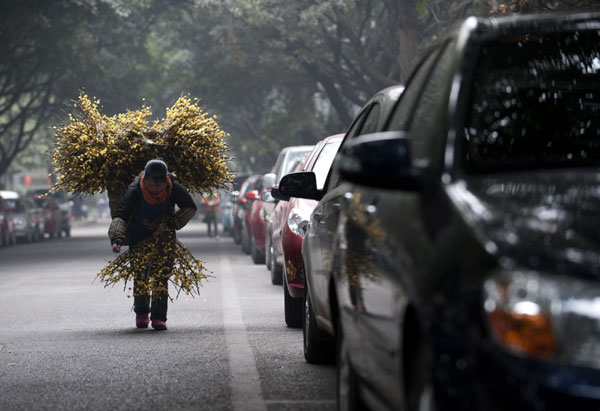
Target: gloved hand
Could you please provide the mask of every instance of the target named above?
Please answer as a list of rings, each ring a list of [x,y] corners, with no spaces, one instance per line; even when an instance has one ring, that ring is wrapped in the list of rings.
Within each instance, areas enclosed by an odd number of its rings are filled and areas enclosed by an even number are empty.
[[[115,253],[119,253],[121,249],[123,242],[121,239],[118,239],[114,241],[112,245],[112,251]]]
[[[177,226],[175,217],[174,216],[170,216],[165,219],[165,224],[169,230],[177,230]]]

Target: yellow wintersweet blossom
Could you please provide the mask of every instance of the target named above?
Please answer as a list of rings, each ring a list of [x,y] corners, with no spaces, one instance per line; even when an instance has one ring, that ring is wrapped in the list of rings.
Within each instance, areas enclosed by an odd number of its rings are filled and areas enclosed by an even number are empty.
[[[56,128],[57,143],[51,154],[57,179],[51,191],[64,190],[74,193],[93,194],[107,190],[122,194],[131,182],[141,171],[148,160],[159,157],[163,158],[180,183],[190,192],[200,193],[228,186],[232,179],[229,164],[228,148],[225,140],[227,133],[220,129],[215,116],[209,116],[198,106],[197,99],[192,99],[188,96],[180,97],[173,106],[167,109],[165,118],[151,122],[147,119],[152,115],[150,108],[144,105],[138,110],[125,112],[111,117],[101,114],[99,110],[99,100],[90,98],[82,92],[75,105],[81,112],[77,115],[69,114],[69,122]]]
[[[154,234],[139,244],[120,255],[100,271],[97,276],[104,283],[105,287],[116,284],[120,281],[124,281],[124,289],[127,289],[127,284],[137,278],[137,286],[136,295],[168,295],[171,302],[174,298],[168,292],[168,286],[170,282],[177,292],[175,298],[183,291],[187,295],[199,295],[202,280],[206,280],[209,276],[206,272],[203,262],[193,257],[187,248],[177,240],[172,230],[161,224]],[[172,267],[169,271],[168,267]]]
[[[129,111],[109,117],[100,113],[98,100],[81,93],[74,107],[79,109],[79,113],[69,115],[67,124],[56,127],[57,143],[51,154],[57,179],[50,191],[65,190],[72,193],[94,194],[108,190],[111,210],[115,207],[129,185],[143,169],[147,161],[156,158],[163,158],[182,186],[192,193],[206,192],[225,187],[232,181],[233,176],[230,172],[228,150],[225,140],[227,133],[220,129],[215,116],[208,116],[198,105],[198,99],[192,99],[188,96],[179,98],[174,105],[166,110],[166,117],[152,122],[148,120],[152,114],[150,108],[144,105],[139,110]],[[158,229],[154,235],[113,260],[97,275],[106,286],[124,280],[126,284],[141,273],[149,273],[140,277],[138,294],[155,294],[167,293],[167,282],[174,284],[179,293],[183,290],[187,294],[199,293],[200,282],[207,277],[202,261],[195,259],[191,254],[175,237],[173,232],[163,228]],[[164,270],[172,264],[172,271]]]

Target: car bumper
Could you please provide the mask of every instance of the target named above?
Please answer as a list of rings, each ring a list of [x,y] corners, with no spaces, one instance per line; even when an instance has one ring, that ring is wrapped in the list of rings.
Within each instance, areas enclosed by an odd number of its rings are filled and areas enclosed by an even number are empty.
[[[570,409],[585,410],[600,410],[600,370],[591,369],[535,360],[510,354],[494,343],[488,342],[470,361],[469,356],[460,355],[454,356],[448,354],[452,349],[446,349],[440,355],[441,360],[434,371],[438,410],[475,409],[495,411],[508,410],[540,410],[549,411]]]

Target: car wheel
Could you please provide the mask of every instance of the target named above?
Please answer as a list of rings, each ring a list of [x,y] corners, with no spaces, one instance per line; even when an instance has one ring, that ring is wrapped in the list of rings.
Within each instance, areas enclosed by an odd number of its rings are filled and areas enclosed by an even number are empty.
[[[283,281],[283,269],[281,265],[277,264],[277,263],[274,257],[272,258],[271,271],[271,281],[273,285],[282,285]]]
[[[273,252],[271,243],[270,238],[271,237],[267,235],[265,239],[265,260],[267,269],[269,270],[271,269],[272,259],[272,252]]]
[[[411,356],[408,375],[405,377],[406,383],[406,395],[409,411],[436,411],[432,375],[432,355],[430,351],[424,343],[420,341],[416,344],[416,352]],[[409,360],[407,357],[405,360]]]
[[[265,260],[265,254],[260,251],[256,245],[256,242],[254,236],[252,236],[251,243],[251,254],[252,260],[254,264],[264,264]]]
[[[243,228],[242,231],[241,248],[244,253],[249,254],[250,252],[250,244],[249,235],[246,228]]]
[[[241,238],[239,230],[238,230],[234,227],[232,230],[232,235],[234,242],[234,244],[240,244],[241,242]]]
[[[284,297],[284,307],[285,321],[288,327],[293,328],[298,328],[302,327],[303,315],[303,299],[297,298],[292,297],[289,293],[288,286],[285,281],[283,285]]]
[[[316,364],[329,363],[334,362],[335,358],[335,340],[330,337],[328,338],[323,331],[318,328],[314,315],[311,299],[307,289],[305,289],[303,309],[304,313],[303,326],[303,345],[304,357],[308,363]]]
[[[358,379],[355,372],[350,363],[348,356],[347,344],[344,338],[341,326],[338,321],[336,333],[337,347],[337,365],[336,369],[337,373],[337,409],[340,411],[355,411],[367,409],[362,402],[358,389]]]

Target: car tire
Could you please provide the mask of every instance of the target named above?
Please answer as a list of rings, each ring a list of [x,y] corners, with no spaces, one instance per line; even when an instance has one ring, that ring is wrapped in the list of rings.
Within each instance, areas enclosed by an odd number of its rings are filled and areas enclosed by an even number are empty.
[[[271,270],[272,258],[272,251],[273,253],[270,237],[268,234],[265,238],[265,263],[268,270]]]
[[[254,264],[264,264],[265,260],[265,254],[260,251],[256,245],[256,242],[254,236],[252,236],[250,248],[251,248],[251,254],[252,260]]]
[[[358,390],[358,378],[348,358],[348,350],[347,345],[343,336],[343,332],[341,326],[338,321],[336,332],[337,352],[336,383],[337,411],[355,411],[367,409],[360,398],[360,394]]]
[[[242,228],[241,243],[241,250],[246,254],[250,254],[250,242],[248,233],[246,228]]]
[[[232,236],[235,244],[239,245],[241,242],[241,236],[238,230],[234,227],[232,230]]]
[[[309,363],[316,364],[323,364],[335,362],[335,340],[317,327],[309,291],[306,288],[303,300],[304,305],[303,309],[304,313],[303,324],[303,348],[305,360]]]
[[[276,262],[276,261],[273,257],[272,261],[271,270],[271,281],[273,285],[282,285],[283,283],[283,267]]]
[[[283,286],[284,298],[284,313],[286,325],[291,328],[301,328],[303,319],[303,298],[296,298],[292,297],[289,293],[287,282],[284,282]]]

